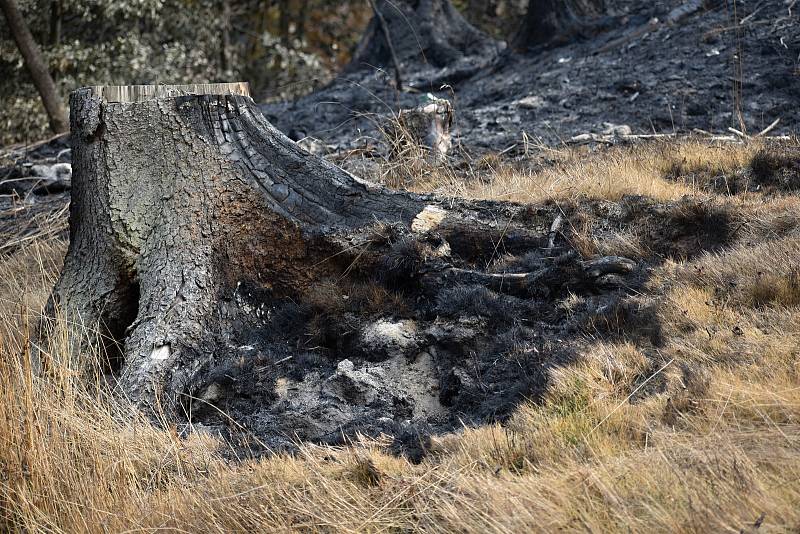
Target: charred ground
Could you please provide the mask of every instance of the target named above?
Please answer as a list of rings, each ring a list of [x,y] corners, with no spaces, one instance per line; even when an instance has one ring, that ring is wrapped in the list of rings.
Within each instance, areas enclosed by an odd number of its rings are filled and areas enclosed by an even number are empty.
[[[783,2],[739,2],[736,14],[745,24],[735,25],[732,5],[723,1],[687,2],[698,6],[670,24],[670,15],[685,5],[679,1],[646,3],[615,0],[606,2],[609,14],[558,46],[544,46],[521,53],[495,41],[494,53],[466,54],[445,67],[425,60],[424,50],[402,63],[411,89],[400,93],[393,88],[391,69],[366,65],[342,75],[323,89],[291,103],[263,105],[263,111],[276,126],[300,138],[308,135],[323,141],[333,152],[356,148],[370,150],[384,140],[378,127],[396,111],[419,105],[427,92],[453,100],[457,110],[456,135],[470,153],[500,151],[513,147],[507,154],[514,155],[526,150],[522,135],[551,144],[567,141],[576,134],[605,132],[611,126],[628,125],[635,134],[691,133],[695,129],[724,133],[729,126],[757,133],[779,117],[782,123],[772,133],[793,133],[798,122],[797,105],[800,38],[796,30],[797,12]]]

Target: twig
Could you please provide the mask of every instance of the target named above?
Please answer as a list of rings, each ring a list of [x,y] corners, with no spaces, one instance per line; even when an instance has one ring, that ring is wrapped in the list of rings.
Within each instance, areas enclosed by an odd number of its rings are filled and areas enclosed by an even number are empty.
[[[755,137],[761,137],[765,135],[774,129],[780,122],[781,118],[779,117],[763,130],[757,134],[756,135]]]
[[[738,24],[743,25],[751,19],[762,9],[762,5],[759,5],[752,13],[741,19],[740,23]]]
[[[517,145],[516,143],[512,145],[503,150],[497,154],[498,157],[504,155],[517,147]]]
[[[663,371],[674,362],[674,358],[673,358],[654,373],[643,382],[635,389],[631,393],[626,399],[619,404],[610,412],[593,428],[583,437],[587,438],[590,436],[616,412],[620,408],[627,402],[641,389],[655,377]]]
[[[745,133],[737,129],[732,127],[728,127],[727,130],[735,134],[743,139],[749,139],[750,137]]]

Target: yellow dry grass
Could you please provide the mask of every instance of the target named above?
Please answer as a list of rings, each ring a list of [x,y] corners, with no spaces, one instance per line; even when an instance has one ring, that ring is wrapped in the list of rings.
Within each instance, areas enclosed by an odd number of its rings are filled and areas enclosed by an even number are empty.
[[[619,147],[592,153],[585,146],[546,151],[546,162],[537,168],[520,169],[506,163],[500,158],[489,155],[475,162],[466,178],[446,167],[426,168],[423,173],[418,166],[407,170],[405,182],[414,182],[413,189],[469,198],[504,200],[529,203],[585,197],[612,200],[618,200],[627,195],[639,195],[661,200],[670,200],[698,193],[708,178],[720,175],[730,175],[747,164],[762,146],[758,143],[747,144],[711,143],[699,139],[678,141],[669,141],[646,144],[635,148]],[[491,180],[482,178],[490,174]]]
[[[656,269],[641,299],[643,309],[650,306],[662,340],[658,346],[636,336],[609,338],[588,334],[576,361],[555,371],[543,402],[521,406],[506,425],[491,425],[435,438],[429,455],[419,466],[385,453],[381,441],[366,441],[347,449],[306,445],[297,456],[279,455],[255,461],[226,461],[223,443],[200,433],[182,439],[174,427],[157,428],[114,403],[77,363],[58,357],[70,353],[65,325],[45,348],[59,364],[47,375],[34,374],[29,363],[31,332],[59,268],[66,244],[50,236],[32,241],[23,249],[0,260],[0,531],[57,532],[208,532],[251,531],[395,532],[399,531],[474,532],[632,531],[637,532],[790,532],[800,528],[800,303],[796,268],[800,250],[790,213],[800,205],[800,199],[792,195],[772,200],[729,198],[719,200],[749,220],[733,247],[683,263],[668,261]],[[453,194],[532,201],[583,194],[611,199],[638,193],[664,200],[695,193],[692,187],[664,177],[682,148],[662,145],[572,159],[531,174],[497,173],[489,184],[427,183]],[[734,172],[750,158],[752,147],[689,147],[684,157]]]

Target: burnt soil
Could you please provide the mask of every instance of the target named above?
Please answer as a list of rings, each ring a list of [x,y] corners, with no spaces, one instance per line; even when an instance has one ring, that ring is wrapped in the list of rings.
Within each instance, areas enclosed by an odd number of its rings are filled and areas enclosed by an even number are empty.
[[[383,140],[377,126],[399,109],[421,105],[427,92],[453,101],[456,110],[455,139],[473,152],[501,151],[516,145],[519,152],[523,147],[522,133],[550,144],[558,144],[580,133],[602,133],[609,124],[630,126],[634,134],[688,132],[699,129],[711,132],[726,132],[728,127],[742,128],[735,109],[739,108],[747,131],[755,134],[780,117],[780,123],[771,134],[795,134],[800,120],[800,11],[779,0],[737,2],[737,16],[746,23],[735,28],[731,1],[706,1],[701,9],[673,25],[663,23],[644,33],[636,33],[655,17],[664,22],[673,9],[685,3],[679,0],[649,2],[608,0],[609,17],[565,45],[516,53],[497,42],[495,57],[463,57],[457,65],[438,69],[424,62],[407,61],[401,68],[410,88],[400,93],[394,88],[390,69],[365,69],[340,76],[325,88],[294,102],[264,105],[262,109],[269,119],[291,137],[311,136],[320,139],[334,151],[380,144]],[[737,106],[733,92],[740,85],[742,102]]]

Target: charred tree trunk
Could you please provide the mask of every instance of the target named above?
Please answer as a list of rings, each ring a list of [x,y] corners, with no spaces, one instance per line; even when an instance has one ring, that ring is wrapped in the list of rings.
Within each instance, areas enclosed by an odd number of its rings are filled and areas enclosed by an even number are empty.
[[[273,303],[285,297],[297,299],[322,279],[361,276],[418,288],[419,294],[458,283],[480,284],[501,292],[530,295],[553,290],[553,270],[509,275],[486,272],[486,266],[502,252],[518,254],[540,249],[553,256],[550,226],[557,208],[533,208],[506,203],[470,202],[393,192],[358,179],[325,160],[305,152],[266,121],[247,94],[247,84],[216,84],[201,86],[148,86],[83,88],[73,93],[70,100],[73,153],[73,177],[69,249],[48,309],[60,309],[72,320],[101,327],[101,333],[123,346],[116,371],[121,392],[147,411],[162,407],[174,414],[183,400],[201,395],[204,378],[225,363],[238,359],[236,348],[244,333],[269,326],[262,320]],[[612,260],[607,267],[585,266],[578,278],[603,276],[629,266]],[[398,247],[414,254],[398,255]]]
[[[396,54],[388,25],[381,12],[377,7],[374,0],[369,0],[369,3],[372,9],[375,22],[379,27],[384,39],[384,42],[388,50],[395,76],[395,82],[397,90],[402,90],[402,78],[399,60]]]
[[[513,48],[520,50],[547,44],[564,44],[572,40],[581,30],[586,20],[601,14],[604,10],[604,0],[530,0],[527,12],[521,26],[512,41]]]
[[[494,43],[490,38],[467,22],[449,0],[375,0],[375,11],[379,14],[373,17],[354,53],[349,69],[356,69],[392,66],[393,60],[391,47],[385,35],[389,34],[399,63],[403,64],[423,62],[436,67],[447,66],[466,56],[491,55],[494,51]]]
[[[9,29],[24,60],[27,69],[36,88],[40,95],[49,120],[51,130],[55,133],[60,133],[67,130],[66,114],[60,97],[38,46],[34,40],[32,35],[19,10],[15,0],[0,0],[0,6],[5,16]]]

